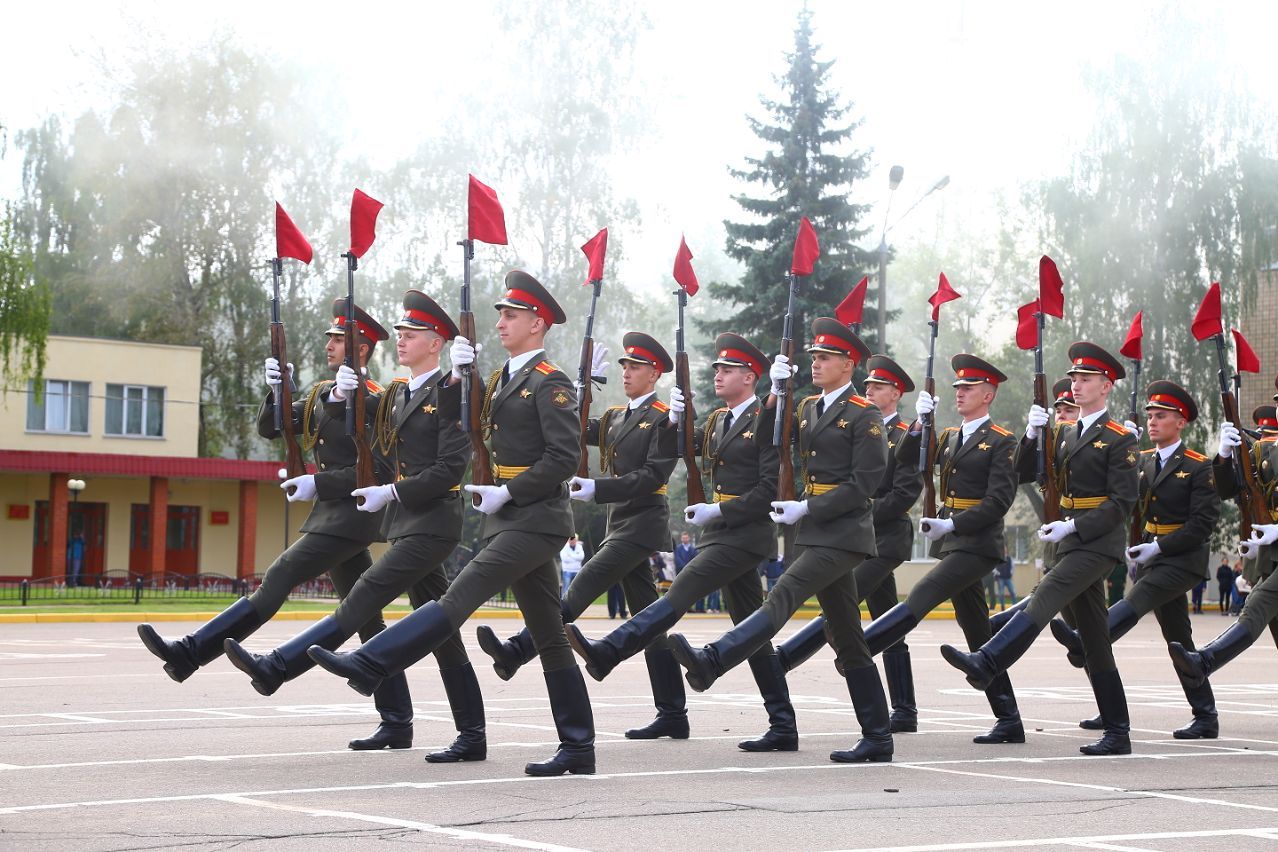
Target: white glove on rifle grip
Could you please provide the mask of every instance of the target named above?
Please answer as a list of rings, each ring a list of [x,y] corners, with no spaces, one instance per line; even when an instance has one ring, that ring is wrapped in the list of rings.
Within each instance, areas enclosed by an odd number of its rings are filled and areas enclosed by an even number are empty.
[[[606,374],[610,365],[607,360],[608,350],[606,347],[598,347],[593,350],[592,355],[592,362],[590,368],[590,373],[592,380],[602,383],[606,381]]]
[[[920,391],[915,406],[916,410],[916,414],[920,420],[923,416],[931,414],[935,411],[936,403],[935,397],[925,391]]]
[[[330,401],[337,402],[343,401],[359,387],[359,377],[353,369],[343,364],[337,370],[334,387],[329,394]]]
[[[771,381],[771,391],[773,395],[780,396],[784,388],[784,383],[792,377],[798,369],[791,365],[788,357],[782,354],[778,354],[769,370],[769,374]]]
[[[1039,405],[1035,404],[1031,406],[1027,415],[1027,428],[1025,434],[1026,438],[1032,440],[1036,439],[1040,430],[1047,426],[1049,416],[1047,410]]]
[[[1242,445],[1242,439],[1239,430],[1233,423],[1227,421],[1220,424],[1218,455],[1222,458],[1231,458],[1236,448]]]
[[[473,364],[479,347],[474,345],[465,337],[457,336],[453,340],[450,350],[451,374],[453,378],[460,380],[462,376],[462,368]]]
[[[671,423],[677,425],[680,419],[681,414],[685,409],[685,402],[683,394],[679,387],[675,386],[671,391],[669,408],[670,408],[668,415]]]
[[[272,390],[277,386],[281,384],[282,378],[282,372],[278,360],[272,356],[265,359],[265,381]],[[294,365],[289,362],[288,367],[290,379],[292,379],[294,372]]]

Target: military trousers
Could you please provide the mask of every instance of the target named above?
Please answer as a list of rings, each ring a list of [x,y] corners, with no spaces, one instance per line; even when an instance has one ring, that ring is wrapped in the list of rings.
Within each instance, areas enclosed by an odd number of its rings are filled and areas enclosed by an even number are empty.
[[[1247,630],[1253,641],[1259,638],[1267,626],[1278,645],[1278,571],[1274,571],[1271,564],[1269,574],[1257,585],[1247,597],[1237,622]]]
[[[1156,558],[1138,569],[1136,581],[1126,594],[1125,599],[1140,616],[1153,612],[1160,626],[1164,639],[1168,642],[1178,642],[1188,649],[1194,650],[1186,593],[1201,582],[1203,577],[1199,572],[1177,565],[1169,565]]]
[[[280,609],[293,589],[298,585],[328,573],[339,596],[345,598],[372,563],[367,543],[322,533],[307,532],[302,535],[269,566],[258,589],[248,599],[263,622],[270,620]],[[358,630],[364,641],[385,627],[379,607],[362,621],[350,627],[352,634]]]
[[[548,535],[515,530],[508,530],[495,534],[464,568],[439,600],[439,604],[454,628],[460,628],[472,613],[492,597],[508,587],[512,589],[541,660],[543,671],[555,671],[576,666],[576,660],[567,641],[563,624],[557,556],[567,540],[563,535]]]
[[[945,600],[952,600],[956,619],[970,650],[976,650],[992,636],[989,620],[988,602],[985,595],[983,581],[999,561],[995,558],[964,551],[952,551],[944,556],[911,590],[905,602],[912,615],[920,621]]]
[[[730,617],[734,624],[753,614],[763,603],[763,595],[758,566],[765,555],[720,543],[712,543],[699,548],[695,556],[676,577],[664,598],[680,616],[713,591],[723,588]]]
[[[657,600],[657,592],[651,566],[652,549],[636,542],[605,538],[604,542],[582,568],[566,592],[563,605],[565,620],[574,621],[596,600],[616,583],[621,583],[630,612],[637,613]],[[664,640],[656,646],[665,647]]]
[[[872,618],[878,618],[899,603],[897,588],[894,575],[895,569],[900,566],[902,560],[879,556],[864,558],[853,570],[857,592],[866,603]],[[905,650],[906,646],[903,640],[893,647]]]
[[[826,547],[805,547],[797,558],[784,572],[768,595],[761,609],[767,613],[775,636],[807,599],[815,595],[820,603],[825,619],[826,632],[845,671],[861,669],[874,664],[863,634],[854,568],[866,558],[862,554]]]
[[[1114,568],[1115,556],[1083,550],[1074,550],[1059,555],[1050,571],[1042,579],[1024,610],[1040,628],[1045,628],[1054,616],[1068,609],[1069,619],[1079,632],[1090,672],[1094,673],[1117,670],[1108,629],[1108,609],[1106,601],[1105,579]]]

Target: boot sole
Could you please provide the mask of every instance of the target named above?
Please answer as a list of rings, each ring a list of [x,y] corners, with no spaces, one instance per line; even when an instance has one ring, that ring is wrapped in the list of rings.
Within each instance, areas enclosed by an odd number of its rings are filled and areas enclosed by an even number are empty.
[[[164,662],[163,669],[167,676],[175,682],[182,683],[196,671],[198,667],[181,666],[170,660],[167,653],[168,649],[163,638],[158,635],[148,624],[139,624],[136,629],[140,639],[145,648],[156,657]]]
[[[863,757],[836,757],[837,752],[830,755],[831,762],[850,764],[861,763],[884,763],[892,761],[894,755],[875,755]]]
[[[754,753],[781,752],[798,752],[798,742],[793,743],[758,745],[742,743],[738,743],[738,748],[743,751]]]
[[[1215,739],[1219,738],[1219,732],[1186,732],[1179,730],[1172,732],[1173,738],[1184,740],[1209,739]]]
[[[525,774],[534,777],[559,777],[565,774],[576,775],[592,775],[596,774],[596,769],[594,766],[563,769],[551,771],[533,771],[530,766],[525,768]]]
[[[480,762],[486,760],[486,754],[481,756],[470,755],[466,756],[443,755],[442,753],[436,753],[434,754],[429,754],[424,758],[425,762],[435,764],[459,763],[468,762]]]
[[[411,748],[411,741],[404,742],[402,741],[372,745],[355,745],[355,740],[348,744],[348,750],[359,751],[400,750]]]
[[[890,733],[917,733],[918,727],[917,722],[899,722],[894,721],[890,722]]]

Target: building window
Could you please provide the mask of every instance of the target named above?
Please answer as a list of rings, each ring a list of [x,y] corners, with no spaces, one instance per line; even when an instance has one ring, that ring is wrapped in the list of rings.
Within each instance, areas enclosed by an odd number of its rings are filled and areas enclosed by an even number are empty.
[[[1025,562],[1029,560],[1030,554],[1030,528],[1023,525],[1007,525],[1005,532],[1005,539],[1008,552],[1015,562]]]
[[[134,385],[108,384],[106,388],[106,407],[105,432],[109,435],[148,437],[163,437],[164,388]]]
[[[89,383],[63,380],[47,379],[45,383],[43,395],[38,399],[34,382],[28,379],[27,431],[79,434],[88,434]]]

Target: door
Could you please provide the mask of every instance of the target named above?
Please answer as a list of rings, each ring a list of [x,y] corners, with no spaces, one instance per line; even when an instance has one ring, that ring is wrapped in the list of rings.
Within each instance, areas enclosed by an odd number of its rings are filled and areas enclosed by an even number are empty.
[[[165,573],[194,576],[198,571],[200,507],[169,505],[167,514],[166,537]],[[135,573],[150,573],[150,506],[146,504],[132,504],[130,522],[129,571]]]
[[[67,555],[67,575],[75,575],[73,556],[80,555],[79,576],[83,582],[91,575],[101,576],[105,569],[105,541],[107,510],[107,503],[74,501],[68,504],[67,540],[61,544]],[[50,525],[48,501],[36,501],[32,556],[32,575],[36,576],[46,563],[48,556]]]

